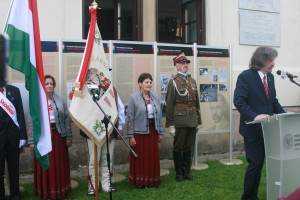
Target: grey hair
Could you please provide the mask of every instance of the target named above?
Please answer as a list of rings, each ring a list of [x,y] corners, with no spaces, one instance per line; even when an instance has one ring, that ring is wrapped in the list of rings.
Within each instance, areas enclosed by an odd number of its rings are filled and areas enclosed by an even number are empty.
[[[264,46],[259,46],[254,52],[249,63],[249,68],[257,71],[261,69],[263,67],[267,65],[268,63],[269,62],[275,59],[278,55],[278,53],[276,49],[270,47]]]

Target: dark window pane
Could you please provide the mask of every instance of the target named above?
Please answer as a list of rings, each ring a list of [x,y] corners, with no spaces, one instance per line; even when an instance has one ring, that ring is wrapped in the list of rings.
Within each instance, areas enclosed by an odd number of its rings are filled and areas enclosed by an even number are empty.
[[[157,39],[159,42],[178,43],[182,43],[182,11],[181,13],[182,0],[164,0],[162,1],[157,1],[158,3],[158,35]]]
[[[186,43],[190,43],[197,42],[197,14],[196,3],[195,1],[191,1],[187,3],[186,3],[184,7],[184,11],[185,31],[185,41]]]
[[[100,30],[101,35],[103,40],[113,40],[115,39],[114,19],[114,13],[113,9],[102,9],[97,12],[97,18],[98,26]]]
[[[118,39],[123,40],[133,40],[133,25],[132,20],[133,22],[133,17],[132,0],[119,0],[118,5]]]
[[[194,23],[187,24],[186,27],[186,43],[190,43],[197,42],[197,32],[196,27],[197,29],[197,25],[194,21]]]
[[[185,8],[185,23],[193,21],[196,21],[197,19],[196,4],[196,2],[192,2],[192,3],[187,4]]]

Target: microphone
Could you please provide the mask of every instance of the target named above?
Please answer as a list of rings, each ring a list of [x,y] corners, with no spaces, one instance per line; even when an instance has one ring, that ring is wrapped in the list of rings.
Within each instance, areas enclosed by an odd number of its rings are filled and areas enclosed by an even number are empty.
[[[278,70],[277,73],[279,75],[283,77],[281,78],[289,77],[287,78],[293,79],[294,78],[298,78],[298,76],[291,74],[285,71]]]
[[[89,92],[96,100],[99,100],[100,98],[99,93],[100,95],[99,91],[99,87],[97,85],[93,84],[88,84],[86,85]]]

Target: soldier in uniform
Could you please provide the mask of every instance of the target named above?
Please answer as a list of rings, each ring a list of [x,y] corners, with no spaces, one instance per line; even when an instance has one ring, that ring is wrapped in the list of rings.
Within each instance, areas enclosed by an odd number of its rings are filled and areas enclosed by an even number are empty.
[[[190,61],[186,57],[184,53],[182,53],[174,58],[173,57],[174,66],[176,66],[177,73],[174,77],[169,80],[166,96],[166,127],[170,127],[170,133],[173,134],[175,133],[173,145],[173,156],[176,174],[175,180],[178,182],[181,182],[185,180],[194,180],[190,173],[191,171],[192,150],[195,142],[195,137],[197,130],[198,125],[202,124],[201,120],[199,100],[196,81],[187,74]]]

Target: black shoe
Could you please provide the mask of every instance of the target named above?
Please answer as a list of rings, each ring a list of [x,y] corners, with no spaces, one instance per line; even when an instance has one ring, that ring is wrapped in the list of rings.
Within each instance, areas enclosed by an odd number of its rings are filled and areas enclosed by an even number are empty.
[[[145,186],[137,185],[136,188],[139,189],[145,189]]]
[[[185,180],[182,175],[176,175],[175,179],[177,182],[181,182]]]
[[[13,196],[7,199],[14,200],[21,200],[21,198],[20,194],[17,194]]]
[[[189,174],[184,174],[183,177],[185,180],[193,181],[194,178],[192,178],[194,177]]]

